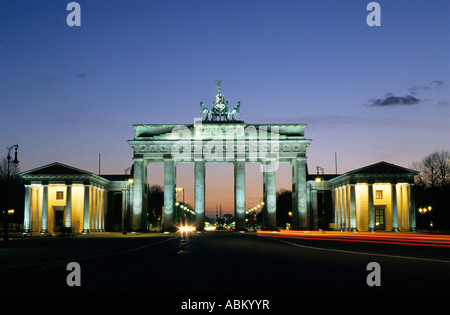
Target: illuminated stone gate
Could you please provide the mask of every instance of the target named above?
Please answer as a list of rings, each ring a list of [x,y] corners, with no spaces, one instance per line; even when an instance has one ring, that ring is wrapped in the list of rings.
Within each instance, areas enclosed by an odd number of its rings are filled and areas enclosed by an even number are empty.
[[[148,163],[164,163],[164,229],[173,231],[175,223],[175,208],[176,166],[180,163],[194,163],[195,189],[195,224],[198,230],[203,229],[205,221],[205,163],[232,163],[234,167],[234,180],[235,222],[236,230],[244,230],[246,205],[245,196],[245,163],[260,163],[263,174],[264,210],[264,229],[276,229],[276,173],[279,163],[287,162],[292,165],[293,217],[293,228],[310,229],[308,214],[306,180],[307,171],[306,162],[306,149],[311,142],[304,135],[305,124],[248,124],[238,119],[240,115],[240,101],[233,110],[229,110],[228,103],[220,92],[220,80],[218,86],[218,93],[210,111],[202,103],[200,104],[202,117],[195,120],[193,124],[181,125],[157,124],[140,124],[134,125],[135,134],[134,139],[128,141],[133,150],[133,159],[134,163],[131,222],[133,230],[144,229],[147,199]]]

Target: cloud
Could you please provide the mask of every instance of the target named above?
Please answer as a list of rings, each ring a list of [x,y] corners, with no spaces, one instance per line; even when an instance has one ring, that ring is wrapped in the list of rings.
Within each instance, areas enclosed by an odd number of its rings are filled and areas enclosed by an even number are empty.
[[[367,105],[371,107],[383,107],[404,106],[409,106],[418,104],[423,101],[419,99],[412,95],[400,96],[395,96],[391,93],[388,93],[385,97],[381,98],[373,99],[371,99]]]
[[[50,81],[59,80],[62,78],[55,76],[44,76],[40,78],[45,81]]]
[[[409,92],[410,90],[411,94],[416,95],[416,92],[420,90],[428,90],[432,89],[430,87],[426,85],[421,85],[423,86],[416,86],[409,89]]]
[[[59,124],[67,125],[78,124],[78,121],[74,119],[68,118],[58,118],[53,121],[53,122]]]
[[[436,80],[432,81],[433,85],[434,83],[437,88],[441,88],[445,83],[444,81],[440,80]]]

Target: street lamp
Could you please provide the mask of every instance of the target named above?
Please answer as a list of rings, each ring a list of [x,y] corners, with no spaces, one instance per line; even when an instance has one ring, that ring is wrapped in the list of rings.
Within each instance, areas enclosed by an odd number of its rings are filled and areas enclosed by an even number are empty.
[[[6,183],[7,189],[9,189],[10,173],[11,153],[12,150],[15,149],[15,154],[14,159],[12,162],[15,167],[17,167],[19,163],[17,156],[18,144],[6,148],[8,152],[7,157],[7,174]],[[3,241],[7,241],[9,240],[8,229],[8,223],[9,225],[8,218],[8,214],[10,214],[14,213],[14,210],[9,210],[4,212],[4,226]],[[10,195],[8,192],[8,196]]]
[[[418,210],[420,214],[424,214],[428,213],[432,211],[432,207],[430,206],[426,207],[422,207],[418,209]],[[429,225],[429,229],[432,230],[433,230],[434,227],[433,222],[433,215],[432,215]]]

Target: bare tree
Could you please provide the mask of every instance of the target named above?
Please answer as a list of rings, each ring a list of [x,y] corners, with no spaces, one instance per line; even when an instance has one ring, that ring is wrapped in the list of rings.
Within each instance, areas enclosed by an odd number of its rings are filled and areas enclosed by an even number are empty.
[[[8,179],[8,163],[7,158],[8,157],[4,156],[0,158],[0,182],[6,183]],[[14,163],[9,163],[9,178],[10,182],[16,182],[19,178],[20,180],[20,172],[19,167],[18,167],[12,164]]]
[[[420,173],[419,174],[416,179],[416,183],[425,187],[433,189],[438,188],[444,188],[450,186],[450,152],[446,151],[436,151],[426,156],[419,162],[414,162],[411,167]]]

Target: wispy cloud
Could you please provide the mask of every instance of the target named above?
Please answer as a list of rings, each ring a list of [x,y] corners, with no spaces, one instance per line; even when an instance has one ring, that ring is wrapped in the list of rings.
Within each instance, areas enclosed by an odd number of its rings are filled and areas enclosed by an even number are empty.
[[[419,99],[412,95],[400,96],[396,96],[391,93],[388,93],[385,97],[373,99],[371,99],[367,105],[371,107],[385,107],[400,106],[404,105],[409,106],[418,104],[423,101]]]
[[[51,81],[60,80],[61,78],[62,77],[54,76],[44,76],[40,78],[45,81]]]
[[[368,103],[363,105],[371,107],[384,107],[407,106],[412,106],[421,103],[425,102],[427,99],[422,98],[417,95],[421,92],[435,89],[439,89],[445,85],[445,82],[441,80],[435,80],[430,82],[430,84],[425,84],[414,86],[408,89],[408,93],[403,96],[397,96],[392,93],[387,93],[384,97],[376,98],[372,98]],[[446,104],[439,103],[441,106]]]
[[[444,84],[445,86],[445,82],[441,80],[435,80],[431,82],[438,88],[438,89],[442,87]]]
[[[65,125],[78,124],[78,121],[74,119],[68,118],[58,118],[54,120],[54,123],[62,124]]]
[[[409,89],[409,92],[410,90],[411,94],[416,95],[416,92],[422,90],[428,90],[432,89],[430,87],[426,85],[421,85],[423,86],[416,86]]]

